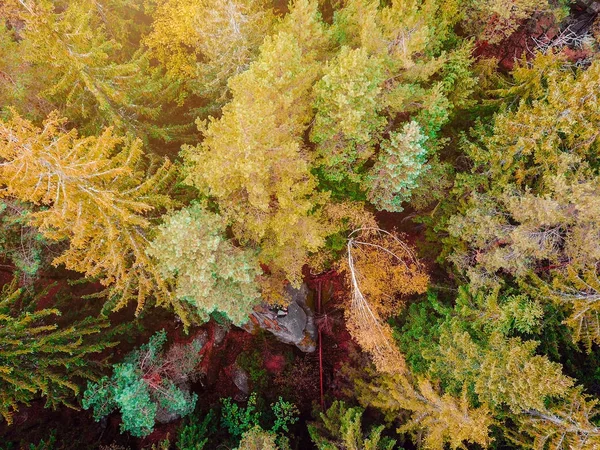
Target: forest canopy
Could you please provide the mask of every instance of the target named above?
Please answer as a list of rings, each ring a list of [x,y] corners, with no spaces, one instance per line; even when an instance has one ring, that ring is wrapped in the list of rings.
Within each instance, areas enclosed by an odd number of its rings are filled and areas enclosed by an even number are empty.
[[[0,449],[237,449],[292,450],[493,449],[600,450],[600,1],[579,0],[0,0]]]

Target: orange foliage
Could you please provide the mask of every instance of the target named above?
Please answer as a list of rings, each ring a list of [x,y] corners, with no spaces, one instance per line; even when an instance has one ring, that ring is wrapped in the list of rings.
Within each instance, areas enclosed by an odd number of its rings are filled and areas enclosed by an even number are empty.
[[[394,345],[391,328],[385,323],[386,319],[399,311],[404,302],[403,296],[422,293],[426,291],[429,279],[422,265],[417,260],[412,249],[396,235],[382,230],[369,228],[352,232],[348,244],[348,257],[340,265],[340,270],[345,273],[347,281],[351,289],[351,298],[346,307],[346,316],[348,330],[363,349],[371,355],[379,371],[390,373],[405,372],[405,365],[403,356]]]

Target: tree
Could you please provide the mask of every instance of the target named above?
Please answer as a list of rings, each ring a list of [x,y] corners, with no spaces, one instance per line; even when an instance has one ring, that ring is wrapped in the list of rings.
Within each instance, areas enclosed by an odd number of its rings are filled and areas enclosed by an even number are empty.
[[[165,413],[178,415],[183,417],[193,412],[198,395],[189,393],[189,382],[193,375],[193,371],[202,358],[199,352],[204,344],[200,337],[187,344],[173,344],[166,353],[162,349],[167,340],[166,332],[162,330],[151,337],[148,343],[129,354],[122,363],[113,366],[113,373],[110,378],[105,376],[97,382],[89,383],[81,403],[85,409],[93,409],[94,417],[97,421],[117,409],[122,413],[121,431],[128,431],[135,436],[141,437],[151,433],[158,416]]]
[[[364,48],[352,49],[344,45],[333,61],[328,63],[321,78],[314,86],[315,98],[314,107],[316,111],[314,123],[311,129],[311,141],[316,144],[316,162],[320,175],[334,186],[338,183],[348,182],[361,184],[363,180],[360,173],[365,171],[363,166],[373,154],[382,128],[386,122],[385,118],[379,115],[378,111],[381,106],[378,102],[383,80],[382,61],[375,57],[371,57]]]
[[[0,413],[9,424],[20,403],[26,404],[40,396],[45,397],[47,407],[55,408],[61,404],[76,408],[70,401],[79,393],[78,379],[95,379],[94,363],[89,360],[90,356],[114,345],[96,336],[109,326],[108,320],[89,318],[74,323],[58,325],[56,318],[62,314],[56,309],[46,309],[36,310],[36,304],[41,295],[32,297],[14,283],[3,285],[0,303]]]
[[[266,0],[238,0],[216,1],[212,0],[194,1],[169,0],[158,5],[153,15],[154,20],[151,33],[145,38],[145,43],[150,49],[151,54],[158,59],[165,68],[168,77],[181,85],[185,95],[190,94],[216,102],[219,107],[229,98],[228,79],[246,70],[251,62],[257,57],[259,48],[265,36],[269,35],[273,27],[275,19],[272,9]]]
[[[43,128],[38,128],[15,113],[8,122],[0,122],[0,156],[5,160],[0,167],[0,182],[3,196],[43,206],[43,209],[29,215],[29,223],[37,228],[46,239],[54,241],[69,240],[69,247],[53,260],[54,265],[64,264],[68,269],[80,272],[91,278],[98,277],[113,295],[120,295],[116,307],[123,307],[132,297],[137,296],[139,310],[148,296],[154,295],[159,304],[173,305],[181,316],[186,317],[186,312],[172,297],[155,264],[145,253],[151,228],[150,212],[172,204],[164,191],[176,174],[169,162],[144,170],[142,145],[139,140],[129,140],[117,135],[109,127],[98,137],[79,137],[76,130],[66,131],[62,128],[66,121],[53,112],[43,123]]]
[[[322,247],[327,231],[318,211],[328,196],[315,192],[316,182],[310,171],[309,161],[302,148],[302,136],[311,117],[311,88],[319,73],[318,56],[327,42],[325,30],[318,16],[316,1],[298,0],[271,37],[267,37],[261,47],[258,59],[251,64],[248,70],[231,78],[229,84],[233,100],[223,107],[223,115],[218,119],[212,118],[203,132],[205,138],[198,147],[188,147],[184,150],[186,181],[214,199],[218,203],[220,213],[232,227],[233,234],[243,244],[260,248],[259,260],[275,272],[283,273],[293,285],[299,286],[302,266],[308,261],[308,254]]]
[[[550,361],[546,356],[535,355],[535,350],[538,345],[535,341],[523,341],[518,338],[507,338],[496,332],[489,336],[486,345],[477,344],[466,331],[459,331],[455,325],[451,330],[443,326],[440,338],[439,346],[440,360],[436,362],[440,370],[446,371],[449,379],[454,378],[460,386],[466,384],[472,386],[480,401],[485,402],[491,407],[499,409],[501,405],[507,405],[513,413],[519,413],[531,409],[542,409],[549,398],[560,398],[567,394],[574,384],[574,380],[563,374],[561,365]]]
[[[280,450],[280,448],[277,444],[276,439],[277,435],[271,432],[263,430],[259,427],[255,427],[244,433],[241,440],[237,450]]]
[[[403,210],[402,204],[410,199],[412,191],[417,187],[417,181],[424,171],[429,168],[426,163],[427,151],[423,145],[426,139],[421,132],[419,125],[414,121],[404,125],[401,132],[391,132],[389,141],[382,142],[379,156],[367,179],[369,184],[368,199],[380,210],[398,212]]]
[[[225,238],[225,222],[220,216],[209,212],[197,203],[167,217],[159,227],[155,237],[147,251],[148,255],[157,260],[158,269],[165,278],[175,278],[175,295],[183,302],[188,302],[198,310],[201,319],[208,320],[210,312],[218,311],[223,313],[234,323],[240,325],[247,321],[253,307],[261,298],[256,279],[262,272],[252,251],[244,250],[234,247],[230,241]]]
[[[535,275],[531,276],[532,283],[538,288],[540,295],[552,299],[560,305],[567,307],[570,313],[565,322],[571,329],[574,343],[583,342],[589,354],[594,343],[600,343],[600,280],[598,276],[598,264],[588,268],[581,268],[575,265],[567,267],[565,271],[556,272],[550,284]]]
[[[378,426],[371,428],[367,434],[364,434],[362,428],[362,417],[364,410],[358,407],[347,407],[344,402],[336,400],[325,413],[320,413],[320,421],[309,424],[308,428],[311,439],[319,450],[340,450],[344,449],[379,450],[391,450],[394,448],[396,441],[388,438],[380,436],[385,426]]]
[[[383,411],[390,420],[396,419],[404,411],[409,412],[409,417],[397,432],[411,432],[423,439],[422,443],[425,448],[433,450],[443,450],[448,443],[452,449],[463,448],[464,442],[475,443],[485,448],[490,444],[489,429],[493,422],[489,408],[485,404],[475,408],[470,407],[465,390],[459,399],[447,394],[440,395],[428,379],[413,381],[411,377],[404,374],[382,374],[369,384],[357,381],[358,400],[363,404],[375,407]]]
[[[553,405],[548,409],[536,410],[529,410],[517,420],[519,431],[510,433],[511,440],[523,447],[538,450],[546,448],[569,449],[597,448],[600,444],[600,428],[593,422],[598,414],[597,405],[598,401],[582,393],[580,389],[573,389],[566,402]]]
[[[402,302],[401,296],[425,292],[429,279],[422,266],[417,260],[411,248],[399,239],[396,235],[377,229],[359,229],[350,234],[347,245],[347,260],[342,261],[340,269],[345,275],[351,290],[351,298],[346,307],[346,326],[354,338],[364,350],[370,353],[378,369],[384,372],[393,373],[405,371],[404,358],[393,342],[392,329],[384,322],[392,313],[397,311]]]
[[[20,10],[19,18],[26,24],[20,34],[24,42],[19,45],[21,58],[30,65],[29,70],[36,74],[42,73],[46,80],[39,96],[52,104],[53,109],[60,109],[61,113],[77,123],[82,130],[93,133],[108,125],[134,132],[141,137],[165,135],[152,122],[156,119],[161,107],[155,100],[160,97],[163,104],[168,102],[169,89],[158,73],[150,67],[149,57],[142,52],[134,53],[124,51],[122,43],[117,41],[115,37],[123,38],[118,31],[111,37],[112,27],[124,20],[123,8],[119,8],[120,14],[113,15],[110,21],[105,21],[106,13],[121,5],[102,5],[96,1],[67,2],[62,5],[50,0],[19,0]]]
[[[564,72],[564,61],[560,56],[538,55],[530,66],[518,68],[519,88],[505,95],[521,96],[517,107],[504,110],[495,115],[492,128],[480,125],[472,131],[473,141],[464,141],[464,149],[474,165],[471,174],[459,174],[455,188],[455,197],[461,199],[458,212],[448,221],[448,231],[455,240],[447,240],[454,248],[451,258],[459,269],[468,275],[473,289],[500,285],[507,276],[514,276],[540,303],[552,299],[575,314],[567,323],[574,327],[576,340],[584,339],[588,344],[597,338],[593,327],[589,328],[584,324],[593,324],[593,302],[582,309],[577,296],[592,291],[577,279],[595,273],[600,254],[596,241],[599,208],[597,194],[599,179],[595,168],[598,145],[597,128],[594,124],[598,115],[598,99],[592,93],[597,89],[600,78],[600,65],[594,63],[586,71]],[[574,296],[562,295],[571,292]]]
[[[452,108],[464,106],[475,82],[469,70],[472,48],[468,45],[456,46],[451,43],[452,27],[458,19],[455,3],[438,1],[384,2],[369,0],[350,0],[334,13],[332,33],[342,48],[325,68],[323,77],[315,86],[315,118],[310,137],[315,146],[316,170],[322,190],[331,190],[334,197],[361,200],[369,199],[379,210],[402,211],[401,203],[411,200],[411,191],[421,186],[429,168],[426,163],[443,143],[437,139],[441,127],[450,119]],[[452,50],[446,52],[440,50],[446,47]]]

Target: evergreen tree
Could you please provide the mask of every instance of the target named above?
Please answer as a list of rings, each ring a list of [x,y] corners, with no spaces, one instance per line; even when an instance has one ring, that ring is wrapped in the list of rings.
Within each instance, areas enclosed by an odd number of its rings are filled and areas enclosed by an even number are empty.
[[[346,449],[379,450],[392,450],[396,442],[392,439],[380,436],[385,426],[378,426],[374,427],[366,434],[363,433],[362,426],[362,417],[364,410],[358,407],[347,407],[343,401],[335,401],[325,413],[320,413],[320,421],[308,425],[309,433],[313,442],[319,450],[339,450]]]
[[[262,273],[253,252],[234,247],[225,237],[225,223],[221,217],[209,212],[196,203],[188,208],[168,216],[160,227],[147,253],[158,261],[157,266],[165,279],[175,278],[175,295],[183,302],[189,302],[197,310],[201,319],[208,320],[211,312],[218,311],[223,313],[234,323],[240,325],[247,321],[254,305],[260,301],[260,295],[256,279]]]
[[[165,412],[183,417],[193,412],[198,395],[189,393],[189,382],[195,368],[201,359],[200,351],[203,343],[199,338],[187,344],[175,344],[166,352],[162,351],[166,340],[166,332],[162,330],[151,337],[149,342],[127,356],[123,363],[114,365],[112,377],[104,377],[97,382],[89,383],[84,395],[82,404],[85,409],[93,409],[95,419],[99,420],[117,409],[122,413],[121,431],[128,431],[135,436],[144,436],[152,432],[158,415]]]
[[[76,408],[70,400],[79,393],[78,379],[95,378],[94,363],[89,361],[90,356],[114,345],[95,336],[109,326],[108,321],[89,318],[70,324],[58,324],[56,319],[61,313],[56,309],[46,309],[36,310],[36,302],[40,296],[32,298],[22,289],[17,289],[15,282],[3,286],[0,303],[0,413],[10,424],[20,402],[26,404],[42,395],[46,400],[46,406],[55,408],[61,404]]]

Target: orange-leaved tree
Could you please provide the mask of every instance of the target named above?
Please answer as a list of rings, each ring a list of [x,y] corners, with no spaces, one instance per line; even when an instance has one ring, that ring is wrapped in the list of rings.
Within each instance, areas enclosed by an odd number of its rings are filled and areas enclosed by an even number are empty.
[[[379,371],[392,373],[405,372],[404,358],[393,342],[391,329],[385,322],[403,303],[403,296],[425,292],[429,281],[428,275],[410,247],[401,240],[396,233],[392,233],[377,229],[359,229],[351,232],[347,245],[347,257],[340,264],[351,290],[351,296],[346,309],[347,327],[354,338],[364,350],[370,353]]]

